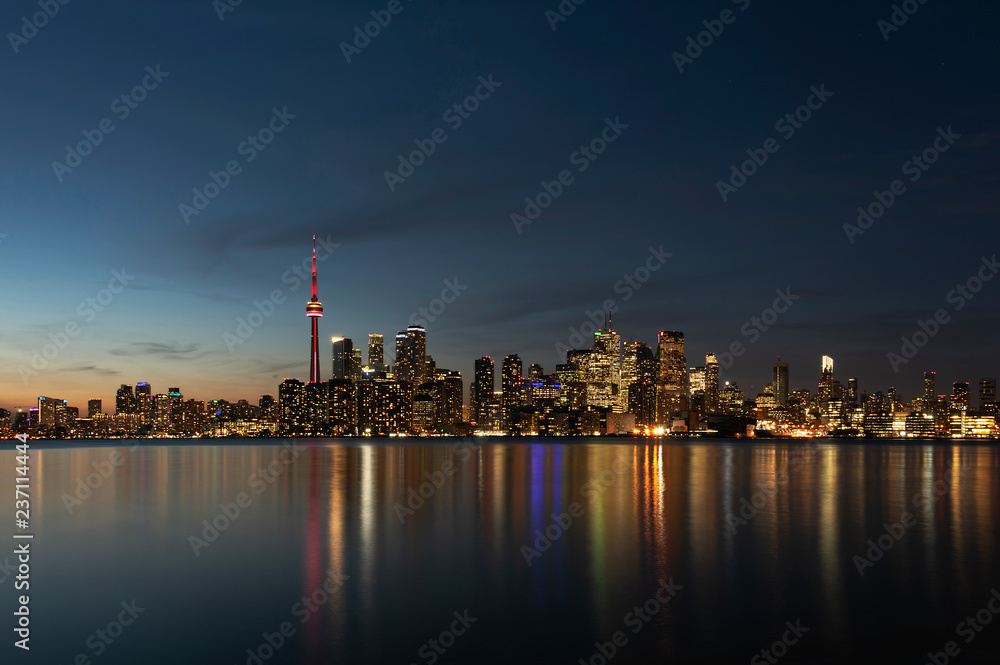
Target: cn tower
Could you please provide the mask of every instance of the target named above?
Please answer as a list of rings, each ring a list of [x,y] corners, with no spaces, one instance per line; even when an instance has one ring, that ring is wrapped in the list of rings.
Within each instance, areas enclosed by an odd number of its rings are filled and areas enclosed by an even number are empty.
[[[310,383],[316,383],[320,382],[318,319],[323,316],[323,307],[317,297],[316,242],[315,234],[313,240],[312,275],[312,296],[307,305],[307,317],[311,319],[311,330],[312,334],[310,356]]]

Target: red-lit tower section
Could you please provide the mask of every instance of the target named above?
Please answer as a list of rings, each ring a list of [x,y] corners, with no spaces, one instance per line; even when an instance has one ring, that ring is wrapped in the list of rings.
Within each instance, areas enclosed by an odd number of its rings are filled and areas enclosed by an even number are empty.
[[[311,319],[310,381],[311,384],[320,382],[318,319],[323,316],[323,307],[317,297],[317,280],[315,234],[313,240],[312,275],[312,296],[307,305],[307,317]]]

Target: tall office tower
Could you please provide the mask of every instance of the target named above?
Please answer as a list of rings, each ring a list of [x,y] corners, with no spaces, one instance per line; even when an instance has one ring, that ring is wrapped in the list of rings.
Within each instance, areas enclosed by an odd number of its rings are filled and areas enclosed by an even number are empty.
[[[179,387],[172,387],[167,389],[171,405],[171,419],[170,424],[174,424],[176,422],[178,414],[180,413],[183,402],[183,397]]]
[[[833,392],[833,361],[832,357],[823,355],[821,363],[821,377],[818,386],[817,401],[821,402],[830,400],[834,397]]]
[[[352,364],[353,344],[351,338],[337,337],[332,337],[332,378],[339,380],[352,379]]]
[[[706,383],[706,375],[707,371],[705,366],[689,367],[689,377],[690,391],[692,394],[698,391],[704,392]]]
[[[136,410],[135,398],[132,385],[122,383],[116,394],[116,415],[134,414]]]
[[[619,402],[624,404],[624,412],[631,412],[630,405],[629,388],[635,382],[645,378],[651,380],[655,365],[652,354],[647,345],[641,342],[629,341],[624,346],[621,368],[620,397]],[[651,373],[648,377],[643,376],[640,357],[644,352],[648,353],[650,364],[648,368]]]
[[[329,387],[326,382],[309,383],[305,387],[306,431],[312,435],[325,434],[329,415]]]
[[[153,410],[152,411],[152,423],[157,430],[165,430],[169,427],[171,420],[171,402],[169,394],[158,394],[152,397]]]
[[[93,418],[102,414],[102,399],[89,399],[88,402],[88,418]]]
[[[395,379],[409,381],[415,388],[424,383],[424,374],[426,370],[426,333],[424,327],[418,324],[408,326],[406,330],[398,332],[396,336],[396,364],[394,369]]]
[[[783,407],[787,406],[787,402],[789,389],[789,375],[788,364],[779,362],[774,364],[772,370],[772,388],[776,404]]]
[[[634,414],[637,427],[652,427],[656,425],[656,385],[652,379],[641,379],[630,384],[628,389],[629,401],[628,412]]]
[[[311,323],[311,341],[309,366],[310,366],[310,383],[317,383],[321,381],[318,328],[318,319],[323,316],[323,307],[318,299],[317,294],[316,243],[316,239],[314,234],[313,239],[312,268],[312,295],[307,304],[307,316]]]
[[[707,403],[705,390],[706,366],[689,367],[689,406],[690,410],[700,413],[706,413],[706,407]]]
[[[279,418],[277,402],[273,396],[269,394],[260,395],[258,404],[259,410],[259,418],[263,421],[271,422],[272,423],[277,422]]]
[[[591,349],[572,349],[567,351],[567,363],[573,367],[577,374],[577,380],[584,383],[589,383],[590,379]]]
[[[135,411],[140,417],[140,422],[144,425],[152,423],[153,405],[151,387],[148,382],[137,382],[135,389]]]
[[[436,383],[425,383],[414,390],[411,430],[417,434],[434,432],[437,428],[438,422],[437,416],[438,392]]]
[[[688,410],[688,391],[689,387],[687,367],[684,351],[684,333],[676,331],[660,331],[657,355],[659,360],[657,382],[657,420],[659,424],[670,425],[675,412]]]
[[[968,410],[970,394],[970,384],[967,382],[955,382],[953,384],[952,409]]]
[[[475,361],[475,378],[470,393],[470,408],[473,420],[477,423],[485,423],[486,408],[493,395],[494,387],[494,363],[490,357],[486,356]]]
[[[12,420],[12,416],[11,412],[5,409],[0,408],[0,432],[4,432],[11,428]]]
[[[621,379],[621,342],[620,335],[615,331],[609,328],[595,331],[594,336],[594,344],[590,354],[588,378],[588,405],[606,408],[621,408],[619,402]]]
[[[924,398],[925,410],[932,410],[936,399],[935,386],[936,372],[924,372]]]
[[[279,422],[279,431],[283,434],[294,434],[305,433],[308,419],[308,413],[306,407],[305,385],[297,379],[286,379],[279,385],[278,398]]]
[[[996,386],[996,378],[982,378],[979,383],[979,409],[981,413],[989,415],[997,415]]]
[[[363,366],[361,349],[357,348],[354,348],[349,359],[349,378],[355,382],[360,381],[362,373],[362,366]]]
[[[848,380],[848,400],[849,404],[854,405],[858,405],[858,381],[855,377]]]
[[[17,433],[22,433],[27,432],[31,424],[30,412],[25,412],[19,409],[14,415],[14,418],[12,424],[12,430]],[[37,409],[33,409],[31,411],[37,411]]]
[[[707,413],[717,413],[719,409],[719,367],[718,360],[714,353],[710,352],[706,354],[705,391],[705,405]]]
[[[505,356],[502,363],[501,390],[502,424],[506,428],[510,426],[510,418],[514,409],[521,405],[521,383],[523,375],[523,363],[517,354]]]
[[[541,379],[544,375],[544,371],[542,365],[535,363],[531,363],[529,371],[529,377],[533,379]]]
[[[64,400],[43,396],[38,397],[38,424],[45,425],[55,426],[59,424],[59,415],[58,410],[65,404]]]
[[[334,379],[328,382],[328,427],[330,435],[334,436],[357,435],[357,394],[358,388],[355,382],[345,379]]]
[[[377,371],[381,371],[384,366],[384,358],[383,335],[379,334],[368,334],[368,365]]]
[[[440,424],[446,425],[454,425],[462,421],[462,412],[464,385],[461,373],[456,371],[450,371],[444,370],[448,373],[443,378],[436,381],[438,394],[438,419]]]

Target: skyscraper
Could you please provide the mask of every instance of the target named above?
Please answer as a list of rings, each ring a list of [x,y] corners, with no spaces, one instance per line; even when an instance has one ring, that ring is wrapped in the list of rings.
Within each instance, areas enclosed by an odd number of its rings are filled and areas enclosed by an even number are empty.
[[[953,385],[953,392],[951,408],[953,409],[968,410],[970,394],[970,386],[968,382],[955,382]]]
[[[171,417],[170,415],[170,424],[172,425],[176,423],[182,410],[183,400],[183,396],[179,387],[170,387],[168,390],[168,394],[170,401]]]
[[[316,240],[314,234],[313,239],[312,268],[312,296],[307,305],[307,316],[311,322],[310,374],[310,383],[317,383],[321,380],[319,352],[318,321],[323,315],[323,307],[317,296]]]
[[[136,412],[135,397],[133,393],[133,386],[129,384],[121,384],[116,394],[116,415],[122,415],[133,414]]]
[[[706,409],[707,413],[717,413],[719,410],[719,367],[718,360],[714,353],[710,352],[706,354],[706,368],[705,381]]]
[[[396,336],[396,363],[394,369],[396,379],[407,381],[416,387],[423,383],[426,370],[426,331],[422,325],[409,325],[406,330],[398,332]]]
[[[789,377],[788,364],[779,362],[773,365],[772,376],[772,388],[776,404],[783,407],[787,406],[789,387]]]
[[[660,331],[658,348],[657,403],[657,420],[659,424],[670,425],[675,412],[688,410],[688,373],[684,350],[684,333],[676,331]]]
[[[487,407],[492,398],[494,387],[494,363],[490,357],[486,356],[475,361],[475,377],[470,393],[470,410],[474,421],[478,423],[485,422]]]
[[[594,336],[594,342],[590,357],[588,377],[588,405],[609,408],[620,407],[619,400],[621,380],[621,344],[620,335],[615,331],[609,328],[595,331]]]
[[[266,421],[274,423],[278,421],[279,417],[277,402],[273,396],[269,394],[262,394],[259,398],[259,405],[260,419]]]
[[[935,385],[936,373],[934,372],[924,372],[924,398],[925,410],[932,410],[934,406],[936,399]]]
[[[136,412],[140,417],[141,424],[146,425],[151,424],[153,419],[153,405],[151,387],[148,382],[137,382],[135,389],[135,400]]]
[[[523,365],[519,356],[515,354],[505,356],[502,366],[501,389],[502,420],[505,427],[509,427],[511,414],[515,408],[521,405],[521,383],[523,375]]]
[[[982,378],[979,384],[979,409],[983,414],[997,415],[996,388],[996,378]]]
[[[102,412],[102,399],[89,399],[88,402],[88,418],[92,418],[101,414]]]
[[[832,357],[824,355],[821,362],[821,377],[818,386],[817,401],[821,402],[828,401],[834,397],[833,392],[833,370],[834,362]]]
[[[353,374],[353,344],[351,338],[337,337],[332,337],[332,378],[339,380],[351,379]]]
[[[301,381],[294,379],[286,379],[279,385],[278,398],[278,407],[280,419],[279,430],[282,434],[296,434],[305,433],[308,419],[308,413],[306,403],[305,386]]]
[[[65,400],[43,396],[38,396],[38,421],[40,425],[47,425],[54,426],[59,424],[59,418],[58,409],[65,405]]]
[[[368,365],[377,371],[381,371],[384,366],[384,352],[383,335],[379,334],[368,334]]]

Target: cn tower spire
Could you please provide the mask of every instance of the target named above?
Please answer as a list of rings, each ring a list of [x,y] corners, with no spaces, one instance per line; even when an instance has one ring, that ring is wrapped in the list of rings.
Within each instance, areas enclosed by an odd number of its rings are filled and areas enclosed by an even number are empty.
[[[312,277],[312,296],[307,305],[307,317],[311,319],[310,377],[310,383],[317,383],[321,381],[320,377],[318,323],[318,318],[323,317],[323,305],[318,301],[317,288],[316,249],[315,245],[316,239],[314,234],[313,238]]]
[[[313,234],[312,268],[312,300],[317,301],[317,280],[316,257],[316,238]]]

